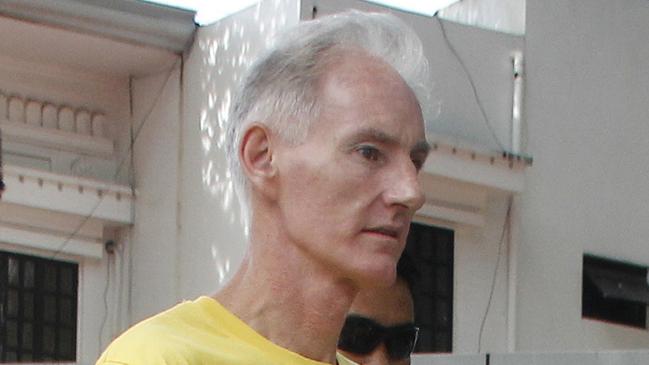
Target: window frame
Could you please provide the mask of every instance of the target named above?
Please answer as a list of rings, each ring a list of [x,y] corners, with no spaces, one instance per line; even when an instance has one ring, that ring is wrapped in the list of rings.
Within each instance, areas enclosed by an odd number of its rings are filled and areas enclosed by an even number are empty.
[[[404,254],[409,255],[415,267],[416,277],[412,286],[412,293],[415,306],[415,323],[420,329],[420,337],[414,353],[453,353],[454,317],[454,297],[455,232],[451,229],[425,223],[412,221],[408,241]],[[446,277],[444,281],[445,289],[441,293],[434,287],[439,284],[438,277],[440,267],[444,267]],[[438,322],[439,306],[442,301],[446,303],[444,323]],[[416,237],[421,234],[420,230],[427,230],[428,238],[435,242],[421,242],[422,237]],[[429,252],[420,252],[418,246],[424,246]],[[440,337],[444,337],[445,345],[440,345]],[[428,281],[430,288],[424,288],[424,281]],[[439,252],[445,250],[444,257],[440,258]],[[423,276],[429,274],[430,278],[422,280]],[[414,241],[420,239],[419,244]],[[434,322],[430,323],[431,318]]]
[[[648,268],[644,266],[623,262],[589,254],[583,254],[582,279],[582,318],[600,321],[642,329],[647,329],[647,315],[648,303],[644,303],[640,300],[631,300],[633,293],[613,293],[601,280],[616,282],[620,288],[633,281],[644,281],[645,291],[649,288],[647,281]]]
[[[0,253],[0,309],[0,363],[41,363],[45,362],[74,363],[78,360],[79,342],[80,278],[81,266],[78,262],[47,258],[2,249]],[[7,337],[8,323],[15,323],[15,341]],[[13,309],[9,306],[10,293],[16,293],[17,308]],[[54,337],[51,342],[44,343],[44,331],[53,331]],[[17,281],[11,280],[10,265],[17,265]],[[25,328],[31,328],[31,341],[26,341],[24,332]],[[31,296],[31,314],[26,309],[25,303],[29,303],[28,296]],[[50,302],[49,308],[54,307],[53,311],[44,306],[46,300]],[[31,283],[27,280],[31,271]],[[16,358],[8,356],[13,353]],[[63,310],[64,305],[67,310]]]

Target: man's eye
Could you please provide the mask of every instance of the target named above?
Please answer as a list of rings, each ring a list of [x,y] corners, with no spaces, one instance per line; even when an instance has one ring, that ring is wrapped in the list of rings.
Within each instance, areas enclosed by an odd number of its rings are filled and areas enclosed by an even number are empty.
[[[372,146],[360,146],[357,151],[366,159],[372,161],[378,161],[380,157],[380,151],[376,148]]]

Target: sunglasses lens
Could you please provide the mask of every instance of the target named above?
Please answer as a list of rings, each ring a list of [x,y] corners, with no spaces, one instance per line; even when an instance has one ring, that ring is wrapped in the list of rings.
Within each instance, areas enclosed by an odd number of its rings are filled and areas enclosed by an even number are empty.
[[[390,332],[385,341],[389,357],[394,360],[406,358],[411,354],[415,347],[418,333],[418,328],[414,326],[409,326],[397,329],[393,329],[391,334]]]
[[[373,321],[366,318],[354,316],[348,316],[339,338],[338,348],[345,351],[358,354],[367,354],[374,350],[381,340],[382,334],[380,328],[375,325]]]

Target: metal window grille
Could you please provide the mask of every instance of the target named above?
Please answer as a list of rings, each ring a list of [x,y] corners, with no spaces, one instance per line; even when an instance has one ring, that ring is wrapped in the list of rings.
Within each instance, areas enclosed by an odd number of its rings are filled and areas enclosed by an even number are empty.
[[[647,307],[649,303],[649,285],[647,281],[647,267],[612,260],[605,258],[589,255],[584,255],[583,260],[582,295],[582,316],[588,318],[645,329],[647,325]]]
[[[406,252],[410,257],[417,273],[416,278],[412,284],[412,288],[415,310],[415,323],[421,329],[415,352],[452,352],[453,314],[453,274],[454,252],[454,232],[446,229],[414,223],[410,228]]]
[[[77,264],[0,251],[0,362],[76,361],[78,268]]]
[[[5,185],[3,175],[3,162],[2,158],[3,154],[2,145],[2,132],[0,127],[0,200],[2,197],[2,195],[5,189]]]

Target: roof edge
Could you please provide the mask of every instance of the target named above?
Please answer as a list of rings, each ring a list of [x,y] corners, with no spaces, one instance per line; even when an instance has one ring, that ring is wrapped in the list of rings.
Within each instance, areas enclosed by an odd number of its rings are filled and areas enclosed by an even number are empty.
[[[196,27],[194,21],[195,11],[188,10],[136,0],[114,0],[110,1],[100,0],[0,0],[0,14],[6,16],[18,19],[62,28],[82,33],[91,34],[129,43],[139,44],[169,50],[175,53],[181,53],[187,48],[193,38]]]

